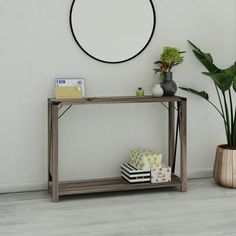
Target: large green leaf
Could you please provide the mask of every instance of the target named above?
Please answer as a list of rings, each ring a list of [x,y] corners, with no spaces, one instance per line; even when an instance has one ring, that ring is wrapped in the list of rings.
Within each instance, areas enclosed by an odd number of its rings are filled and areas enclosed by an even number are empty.
[[[203,74],[208,76],[212,78],[215,83],[219,88],[220,90],[224,92],[228,90],[231,86],[233,81],[233,78],[229,75],[224,72],[216,73],[211,73],[203,72]]]
[[[213,59],[210,53],[205,53],[200,50],[200,48],[199,48],[190,41],[188,39],[188,41],[195,50],[196,51],[199,53],[204,55],[207,60],[213,63]]]
[[[221,71],[210,61],[209,60],[203,53],[201,53],[197,52],[199,51],[193,50],[193,52],[195,56],[208,71],[212,73],[217,73],[215,72]]]
[[[189,40],[187,40],[190,45],[197,51],[201,53],[203,52],[195,45]]]
[[[213,63],[213,59],[210,53],[203,53],[203,54],[207,60]]]
[[[236,75],[233,79],[233,88],[236,93]]]
[[[236,64],[233,65],[223,71],[226,73],[226,74],[233,77],[236,76]]]
[[[207,100],[209,100],[209,96],[207,92],[203,91],[198,91],[190,88],[180,87],[179,88],[183,90],[199,96]]]
[[[196,57],[209,72],[214,73],[222,71],[215,65],[214,66],[213,59],[210,53],[207,53],[203,52],[196,46],[190,41],[188,39],[188,41],[194,49],[193,52]]]

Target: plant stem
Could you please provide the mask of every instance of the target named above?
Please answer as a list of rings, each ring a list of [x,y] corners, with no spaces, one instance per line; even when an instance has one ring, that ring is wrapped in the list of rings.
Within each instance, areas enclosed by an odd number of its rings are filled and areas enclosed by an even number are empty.
[[[233,146],[236,146],[236,105],[235,108],[234,120],[233,127],[233,134],[232,132],[233,140]]]
[[[228,143],[228,129],[227,128],[225,115],[223,107],[222,102],[220,95],[219,90],[216,84],[214,82],[215,86],[215,87],[219,101],[221,109],[223,116],[225,130],[226,134],[227,141]]]
[[[234,117],[233,111],[233,107],[232,98],[231,91],[229,88],[229,94],[230,108],[231,122],[231,143],[233,146],[234,139],[233,135],[234,127],[234,119],[233,115]]]
[[[205,101],[207,101],[218,111],[222,118],[224,122],[225,128],[226,137],[228,145],[231,146],[230,142],[231,144],[231,142],[230,135],[231,137],[229,127],[229,122],[228,124],[224,116],[221,112],[215,105],[215,104],[208,100]]]
[[[209,100],[205,99],[205,100],[213,106],[221,116],[224,120],[225,121],[224,115],[222,113],[216,106],[214,103]]]
[[[229,115],[228,106],[225,94],[225,93],[222,89],[222,94],[223,96],[225,109],[226,119],[227,135],[227,137],[228,145],[231,146],[231,142],[230,135],[231,137],[230,132],[230,126]]]
[[[219,92],[219,90],[215,83],[214,82],[217,93],[217,95],[219,100],[222,113],[224,117],[224,121],[225,120],[225,116],[223,107],[221,98]]]

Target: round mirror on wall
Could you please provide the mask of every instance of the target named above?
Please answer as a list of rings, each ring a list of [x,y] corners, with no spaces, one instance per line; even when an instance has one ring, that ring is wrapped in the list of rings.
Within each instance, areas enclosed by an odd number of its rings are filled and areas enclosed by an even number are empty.
[[[154,33],[156,22],[156,18],[154,6],[152,0],[74,0],[71,7],[70,16],[70,24],[72,33],[75,40],[78,45],[87,55],[99,61],[107,63],[121,63],[132,59],[140,54],[147,46],[151,40]]]

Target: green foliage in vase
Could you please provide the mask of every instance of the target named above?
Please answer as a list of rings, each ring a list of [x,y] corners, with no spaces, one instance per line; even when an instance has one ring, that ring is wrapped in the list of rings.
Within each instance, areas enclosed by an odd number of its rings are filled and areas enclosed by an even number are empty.
[[[180,52],[179,49],[170,47],[164,47],[163,53],[162,53],[160,57],[161,61],[169,65],[169,70],[171,70],[173,66],[175,66],[180,64],[184,61],[184,57],[180,54],[184,52]]]
[[[180,87],[183,90],[187,91],[191,93],[199,96],[204,99],[215,108],[223,120],[225,129],[228,146],[232,147],[236,147],[236,104],[234,104],[233,98],[236,94],[236,63],[225,69],[221,69],[216,66],[213,61],[211,54],[203,52],[196,46],[192,42],[188,41],[193,48],[193,52],[196,57],[207,70],[207,72],[201,72],[210,78],[214,84],[215,90],[218,98],[219,106],[215,105],[210,99],[208,93],[204,91],[198,91],[192,88]]]
[[[162,54],[160,56],[160,60],[159,60],[153,63],[156,64],[157,64],[159,68],[153,70],[157,73],[160,72],[160,81],[163,76],[164,73],[171,72],[172,68],[184,62],[184,56],[182,56],[183,52],[184,54],[185,52],[173,47],[164,47]]]

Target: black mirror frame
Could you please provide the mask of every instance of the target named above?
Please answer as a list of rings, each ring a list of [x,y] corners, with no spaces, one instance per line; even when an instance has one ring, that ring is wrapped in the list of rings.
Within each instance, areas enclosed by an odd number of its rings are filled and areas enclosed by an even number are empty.
[[[69,15],[70,21],[70,28],[74,39],[77,44],[82,50],[85,53],[90,57],[94,59],[103,63],[113,64],[117,64],[122,63],[129,61],[133,59],[139,55],[146,49],[153,37],[155,31],[156,25],[156,14],[154,5],[152,0],[149,0],[150,3],[153,11],[153,19],[154,19],[152,32],[148,41],[144,47],[138,53],[131,57],[127,59],[120,61],[105,61],[95,57],[90,54],[82,47],[78,41],[78,40],[75,35],[73,28],[72,21],[72,13],[74,5],[76,0],[73,0],[70,11],[70,17]]]

